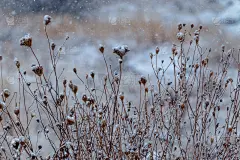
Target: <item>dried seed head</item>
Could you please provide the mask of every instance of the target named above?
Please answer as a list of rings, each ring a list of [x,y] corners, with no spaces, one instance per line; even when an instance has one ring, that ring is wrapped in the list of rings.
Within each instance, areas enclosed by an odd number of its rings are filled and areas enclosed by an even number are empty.
[[[119,63],[121,64],[123,62],[122,59],[119,59]]]
[[[148,87],[145,88],[145,93],[148,93]]]
[[[4,89],[3,91],[3,95],[6,99],[7,98],[10,96],[10,91],[8,89]]]
[[[14,58],[14,62],[18,69],[19,67],[20,69],[20,63],[16,57]]]
[[[158,45],[155,50],[156,52],[157,55],[159,52],[160,51]]]
[[[87,94],[83,94],[82,96],[82,100],[86,103],[86,102],[88,99],[86,95]]]
[[[28,34],[26,35],[19,40],[21,46],[25,46],[30,47],[32,46],[32,36],[31,38],[30,34]]]
[[[124,92],[121,92],[119,95],[120,100],[123,101],[124,99]]]
[[[99,51],[102,53],[104,53],[104,47],[101,43],[99,46]]]
[[[212,136],[210,140],[211,144],[214,142],[214,138]]]
[[[43,67],[42,66],[38,66],[34,64],[31,66],[33,72],[37,75],[40,76],[43,74]]]
[[[1,54],[0,56],[0,60],[1,62],[3,58]]]
[[[46,25],[47,25],[51,22],[52,18],[51,16],[47,15],[45,15],[43,19],[43,23]]]
[[[228,127],[228,132],[232,132],[233,129],[231,125]]]
[[[78,86],[76,86],[76,85],[72,83],[72,81],[69,82],[69,87],[75,95],[76,95],[76,94],[78,90]]]
[[[182,28],[182,24],[178,24],[178,30],[180,31]]]
[[[15,115],[18,116],[20,112],[20,110],[19,106],[16,106],[14,110]]]
[[[54,50],[56,46],[54,42],[52,42],[51,45],[52,50]]]
[[[18,138],[13,138],[11,142],[11,146],[15,149],[17,150],[19,146],[20,143]]]
[[[201,24],[199,27],[200,31],[202,28]]]
[[[153,58],[153,54],[151,53],[149,53],[150,58],[152,59]]]
[[[142,75],[140,79],[140,82],[144,85],[145,85],[147,81],[146,77]]]
[[[184,41],[184,34],[185,33],[179,32],[177,33],[177,37],[180,42]]]
[[[77,73],[77,69],[75,68],[73,68],[73,71],[76,75]]]
[[[67,81],[68,80],[64,79],[63,82],[64,87],[66,87]]]
[[[95,73],[93,70],[90,72],[90,76],[94,79]]]
[[[185,108],[185,104],[183,102],[180,106],[182,110]]]
[[[121,45],[123,46],[114,47],[113,49],[113,53],[114,53],[121,57],[121,58],[127,54],[130,50],[129,50],[127,45]]]
[[[6,104],[2,101],[0,101],[0,110],[3,110],[6,106]]]
[[[68,125],[72,125],[76,122],[75,121],[73,116],[67,116],[66,120],[66,124]]]
[[[191,24],[191,28],[195,27],[194,26],[194,24]]]
[[[195,35],[194,38],[195,41],[198,46],[199,40],[199,35]]]

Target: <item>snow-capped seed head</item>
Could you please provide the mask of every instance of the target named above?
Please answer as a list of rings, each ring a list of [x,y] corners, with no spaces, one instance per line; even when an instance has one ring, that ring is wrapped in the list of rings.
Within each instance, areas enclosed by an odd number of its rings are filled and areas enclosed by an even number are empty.
[[[75,121],[73,116],[67,116],[66,120],[66,124],[68,125],[72,125],[76,122]]]
[[[228,127],[228,132],[232,132],[233,129],[231,125]]]
[[[153,54],[151,53],[149,53],[150,58],[152,59],[153,58]]]
[[[99,46],[99,51],[102,53],[104,53],[104,47],[101,43]]]
[[[30,34],[28,34],[26,35],[19,40],[21,46],[25,46],[30,47],[32,46],[32,36],[31,38]]]
[[[82,99],[86,104],[86,102],[88,99],[85,93],[82,95]]]
[[[95,73],[92,69],[90,72],[90,76],[94,79]]]
[[[199,30],[195,30],[194,34],[195,36],[200,34]]]
[[[20,63],[16,57],[14,58],[14,62],[18,69],[19,67],[20,69]]]
[[[51,22],[52,18],[51,16],[47,15],[45,15],[43,19],[43,23],[46,25],[47,25]]]
[[[184,41],[184,34],[182,32],[178,32],[177,35],[177,37],[180,42]]]
[[[20,143],[18,138],[14,138],[13,140],[12,138],[11,145],[12,147],[17,150],[19,146]]]
[[[122,63],[122,59],[119,59],[119,63],[121,64]]]
[[[121,45],[123,46],[114,47],[113,49],[113,53],[114,53],[121,57],[122,58],[125,54],[126,56],[127,52],[131,51],[129,50],[127,45]]]
[[[20,112],[20,110],[19,106],[16,106],[14,110],[14,114],[18,116]]]
[[[2,101],[0,101],[0,110],[3,110],[6,106],[6,104]]]
[[[3,95],[6,99],[7,98],[10,96],[10,91],[8,89],[4,89],[3,91]]]
[[[43,74],[43,67],[42,66],[38,66],[34,64],[31,66],[33,72],[37,75],[40,76]]]
[[[122,93],[119,93],[119,97],[122,102],[124,99],[124,92],[120,92]]]

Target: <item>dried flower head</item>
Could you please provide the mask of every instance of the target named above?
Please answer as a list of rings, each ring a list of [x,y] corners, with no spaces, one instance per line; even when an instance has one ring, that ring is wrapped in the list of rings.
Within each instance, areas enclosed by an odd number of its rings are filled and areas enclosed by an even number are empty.
[[[38,66],[34,64],[31,66],[33,72],[37,75],[40,76],[43,74],[43,67],[42,66]]]
[[[123,46],[114,47],[113,49],[113,53],[114,53],[121,57],[122,58],[125,54],[126,56],[127,52],[131,51],[129,50],[127,45],[121,45]]]
[[[73,81],[70,81],[69,84],[69,88],[71,89],[74,94],[76,94],[78,90],[78,86],[76,86],[76,85],[71,82]]]
[[[52,18],[51,16],[47,15],[45,15],[43,19],[43,23],[46,25],[47,25],[51,22]]]
[[[30,47],[32,46],[32,36],[31,38],[30,34],[28,34],[26,35],[19,40],[21,46],[25,46]]]
[[[3,95],[6,99],[7,98],[10,96],[10,91],[8,89],[4,89],[3,91]]]

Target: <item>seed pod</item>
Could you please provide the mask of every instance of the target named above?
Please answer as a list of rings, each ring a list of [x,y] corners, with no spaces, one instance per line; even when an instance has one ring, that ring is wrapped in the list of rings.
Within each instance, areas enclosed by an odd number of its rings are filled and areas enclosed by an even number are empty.
[[[104,53],[104,46],[100,44],[99,47],[99,51],[102,53]]]
[[[155,47],[157,48],[155,50],[156,54],[158,54],[160,50],[159,51],[159,47]]]
[[[14,110],[15,115],[18,116],[20,112],[20,109],[17,105]]]
[[[77,73],[77,69],[75,68],[73,68],[73,71],[76,75]]]
[[[86,102],[88,99],[86,95],[87,94],[83,94],[82,99],[86,104]]]
[[[56,46],[54,42],[52,42],[51,45],[52,50],[54,50]]]

